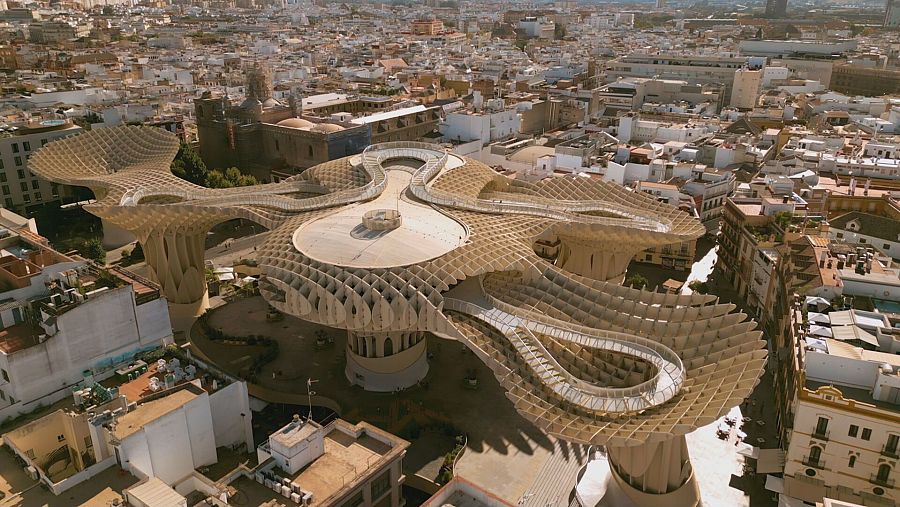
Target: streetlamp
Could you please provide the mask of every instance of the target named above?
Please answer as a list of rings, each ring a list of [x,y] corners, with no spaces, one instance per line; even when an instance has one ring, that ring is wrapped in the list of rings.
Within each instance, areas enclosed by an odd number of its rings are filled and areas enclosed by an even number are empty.
[[[309,410],[308,415],[308,420],[312,420],[312,408],[311,397],[316,394],[312,389],[312,384],[318,382],[318,380],[314,380],[309,377],[307,381],[308,399]]]

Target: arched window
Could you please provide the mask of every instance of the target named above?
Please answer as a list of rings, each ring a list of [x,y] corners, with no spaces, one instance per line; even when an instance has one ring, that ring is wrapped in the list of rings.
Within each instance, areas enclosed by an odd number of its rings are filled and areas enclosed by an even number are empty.
[[[877,480],[882,483],[887,482],[891,472],[891,466],[883,462],[878,468],[877,476]]]
[[[392,341],[390,337],[389,337],[385,339],[384,346],[384,355],[385,357],[389,356],[393,354],[393,348]]]
[[[310,144],[308,147],[308,157],[310,158],[314,158],[314,153],[313,146]]]
[[[849,468],[853,468],[855,466],[855,462],[856,462],[857,457],[855,454],[850,456],[848,466]]]
[[[822,451],[821,447],[815,446],[810,448],[809,459],[809,463],[814,465],[819,463],[821,456]]]

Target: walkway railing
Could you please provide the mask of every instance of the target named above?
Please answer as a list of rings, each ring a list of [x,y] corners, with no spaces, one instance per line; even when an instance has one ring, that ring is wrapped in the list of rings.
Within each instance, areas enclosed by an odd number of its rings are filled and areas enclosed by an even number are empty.
[[[507,338],[525,362],[544,384],[562,398],[572,403],[592,410],[622,413],[644,410],[666,402],[676,395],[683,384],[685,376],[683,365],[677,354],[662,345],[640,337],[621,333],[597,330],[597,334],[590,334],[574,329],[544,322],[535,322],[497,307],[485,308],[466,301],[453,298],[444,298],[444,308],[462,313],[481,320],[495,328]],[[614,352],[642,359],[652,364],[656,369],[655,375],[650,379],[634,386],[619,388],[594,385],[574,376],[559,363],[534,334],[540,334],[592,348]],[[484,295],[491,301],[492,296]]]

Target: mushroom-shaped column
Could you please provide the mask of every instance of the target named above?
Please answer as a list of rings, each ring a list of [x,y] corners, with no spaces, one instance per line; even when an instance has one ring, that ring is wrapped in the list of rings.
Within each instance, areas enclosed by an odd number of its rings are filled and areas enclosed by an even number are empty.
[[[169,303],[169,311],[173,327],[176,331],[185,331],[209,306],[204,264],[205,240],[208,232],[214,225],[239,215],[238,208],[222,209],[211,207],[175,204],[161,206],[149,204],[144,206],[91,206],[88,211],[134,234],[143,247],[147,265],[152,272],[152,277],[160,284],[162,291]]]
[[[170,304],[170,313],[173,323],[179,320],[193,318],[203,313],[208,307],[208,293],[205,279],[204,258],[206,231],[181,231],[166,229],[151,231],[140,238],[145,254],[147,264],[153,272],[155,279],[160,285]]]
[[[612,475],[624,492],[635,501],[636,505],[649,506],[676,506],[694,507],[700,503],[700,492],[695,479],[685,436],[681,435],[657,442],[648,442],[638,446],[626,447],[609,446],[607,449]]]
[[[551,228],[560,241],[556,265],[565,271],[595,280],[620,284],[623,280],[630,261],[643,250],[675,242],[685,237],[665,230],[645,230],[614,225],[587,223],[560,223]],[[692,231],[685,239],[692,239],[698,235]]]
[[[421,331],[414,331],[368,334],[359,334],[348,330],[345,375],[350,382],[370,391],[388,392],[413,386],[425,377],[428,371],[425,334]]]
[[[622,283],[629,262],[644,248],[629,241],[599,240],[586,237],[564,234],[559,234],[560,243],[559,252],[556,264],[566,271],[595,280]]]

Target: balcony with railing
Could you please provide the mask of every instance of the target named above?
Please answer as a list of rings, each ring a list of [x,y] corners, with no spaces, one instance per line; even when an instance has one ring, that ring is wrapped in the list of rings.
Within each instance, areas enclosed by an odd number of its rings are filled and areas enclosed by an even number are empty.
[[[882,455],[891,458],[896,459],[900,458],[900,451],[896,445],[890,446],[886,444],[882,449],[881,452]]]
[[[819,469],[821,470],[825,468],[825,464],[824,460],[820,457],[813,457],[806,455],[808,456],[803,456],[802,462],[804,466]]]
[[[812,431],[812,438],[820,440],[825,440],[825,441],[829,440],[830,435],[830,431],[826,429],[821,429],[817,428]]]

